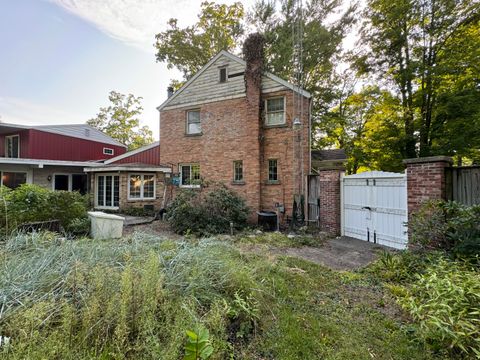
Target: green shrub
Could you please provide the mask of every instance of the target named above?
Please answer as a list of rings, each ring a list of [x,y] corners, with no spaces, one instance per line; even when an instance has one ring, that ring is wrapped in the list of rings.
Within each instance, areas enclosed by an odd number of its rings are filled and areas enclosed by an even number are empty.
[[[439,249],[449,251],[460,257],[474,257],[480,254],[480,205],[468,206],[462,205],[455,202],[432,201],[427,203],[413,216],[409,226],[412,232],[411,240],[413,245],[421,248],[430,249]]]
[[[402,307],[408,311],[419,324],[417,333],[438,352],[447,352],[450,356],[457,355],[463,358],[467,356],[480,357],[480,274],[463,263],[450,261],[446,259],[441,259],[435,264],[430,266],[423,275],[418,275],[416,280],[413,284],[399,300]]]
[[[48,190],[36,185],[24,184],[13,190],[1,186],[0,197],[0,227],[9,230],[13,230],[18,226],[26,223],[53,220],[59,220],[60,224],[66,228],[76,219],[86,218],[87,204],[87,197],[83,196],[77,192],[57,191]]]
[[[76,218],[71,221],[67,226],[65,229],[67,233],[76,236],[86,236],[90,233],[91,222],[90,218],[86,217],[81,217],[83,218]]]
[[[174,231],[183,234],[192,232],[197,235],[201,235],[225,233],[230,231],[230,223],[233,223],[234,228],[238,230],[246,228],[249,211],[243,198],[233,191],[222,185],[217,185],[207,191],[185,190],[179,191],[171,205],[168,208],[166,218]]]
[[[146,209],[142,207],[129,207],[122,210],[122,213],[126,215],[133,216],[146,217],[155,215],[155,210],[152,210]]]

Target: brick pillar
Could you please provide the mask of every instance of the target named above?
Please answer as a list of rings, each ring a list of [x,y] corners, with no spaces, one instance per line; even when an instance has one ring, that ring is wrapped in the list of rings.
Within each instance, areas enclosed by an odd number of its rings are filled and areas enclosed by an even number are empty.
[[[450,157],[442,156],[435,156],[433,157],[417,158],[404,160],[404,164],[406,165],[407,183],[408,213],[409,217],[421,207],[423,203],[429,200],[442,199],[446,199],[446,173],[445,169],[450,167],[454,162]]]
[[[338,168],[334,169],[319,169],[319,178],[320,186],[319,184],[320,212],[320,229],[335,236],[340,235],[341,227],[341,206],[340,191],[341,184],[340,179],[343,172],[343,168]]]

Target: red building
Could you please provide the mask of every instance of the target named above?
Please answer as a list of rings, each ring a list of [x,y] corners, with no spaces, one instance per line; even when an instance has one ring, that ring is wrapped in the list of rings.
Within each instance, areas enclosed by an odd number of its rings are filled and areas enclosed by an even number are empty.
[[[29,126],[2,123],[0,127],[0,168],[1,180],[0,184],[13,188],[23,183],[33,183],[53,190],[78,190],[86,193],[88,183],[86,173],[82,170],[86,167],[99,166],[102,162],[126,153],[126,146],[122,144],[100,131],[86,124],[64,125]]]

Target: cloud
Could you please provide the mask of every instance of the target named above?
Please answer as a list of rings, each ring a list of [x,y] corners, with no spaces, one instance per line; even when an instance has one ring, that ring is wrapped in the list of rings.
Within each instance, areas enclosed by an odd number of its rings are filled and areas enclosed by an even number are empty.
[[[0,97],[0,121],[6,123],[11,123],[27,125],[54,124],[67,124],[84,123],[89,119],[88,115],[73,113],[45,105],[37,104],[25,99],[14,97]]]
[[[51,0],[51,1],[73,14],[89,22],[108,35],[114,38],[147,51],[153,51],[154,35],[166,28],[167,21],[172,17],[177,18],[182,22],[192,23],[195,19],[201,2],[188,0],[144,0],[140,1],[136,0]]]

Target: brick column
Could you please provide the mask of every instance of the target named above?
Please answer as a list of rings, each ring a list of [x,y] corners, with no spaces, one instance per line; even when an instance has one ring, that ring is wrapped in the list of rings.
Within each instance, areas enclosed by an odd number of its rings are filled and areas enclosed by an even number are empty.
[[[320,229],[333,235],[340,235],[341,227],[341,201],[340,197],[341,179],[341,175],[345,169],[342,168],[336,168],[332,169],[319,169],[319,177],[320,187],[319,191],[320,205]]]
[[[429,200],[442,199],[446,199],[446,173],[445,169],[450,167],[453,163],[452,158],[445,156],[430,157],[409,159],[404,160],[404,164],[406,165],[407,185],[408,211],[409,219],[412,214],[420,209],[423,203]]]

